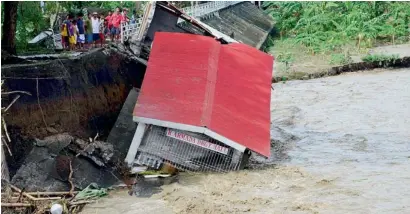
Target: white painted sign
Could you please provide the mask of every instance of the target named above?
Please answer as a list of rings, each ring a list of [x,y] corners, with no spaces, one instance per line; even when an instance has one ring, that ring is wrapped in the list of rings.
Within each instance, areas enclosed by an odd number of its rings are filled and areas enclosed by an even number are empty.
[[[166,132],[166,136],[176,139],[195,145],[214,151],[227,155],[229,149],[225,147],[202,140],[195,138],[186,134],[182,133],[169,129],[167,129]]]

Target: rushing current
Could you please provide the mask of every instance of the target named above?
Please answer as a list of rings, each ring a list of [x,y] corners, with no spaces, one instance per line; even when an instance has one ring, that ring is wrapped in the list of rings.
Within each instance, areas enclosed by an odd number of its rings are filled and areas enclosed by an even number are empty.
[[[302,81],[293,81],[273,84],[271,107],[272,129],[272,158],[265,160],[257,158],[252,161],[252,169],[224,174],[181,174],[179,182],[161,186],[163,191],[147,198],[130,197],[124,192],[118,192],[108,198],[86,208],[83,213],[176,213],[342,213],[410,213],[410,68],[396,70],[379,70],[346,74],[338,76]]]

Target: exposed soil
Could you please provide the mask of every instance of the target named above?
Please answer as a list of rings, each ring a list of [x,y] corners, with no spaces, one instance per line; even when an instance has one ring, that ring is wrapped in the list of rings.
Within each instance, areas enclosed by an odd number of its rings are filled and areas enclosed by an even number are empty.
[[[47,136],[65,132],[84,139],[92,138],[98,134],[98,140],[105,140],[115,122],[123,104],[131,88],[141,86],[146,66],[118,47],[95,49],[85,54],[67,59],[42,60],[23,64],[12,64],[2,65],[2,79],[5,80],[2,90],[7,91],[26,91],[32,95],[22,94],[7,112],[5,119],[9,130],[12,134],[12,140],[11,147],[13,156],[6,154],[8,164],[12,175],[21,165],[33,145],[32,141],[35,137],[41,139]],[[15,94],[8,96],[2,96],[2,107],[6,106],[14,99]]]
[[[41,138],[50,135],[49,128],[58,132],[68,132],[84,138],[93,137],[97,132],[101,136],[106,137],[114,122],[130,89],[134,86],[139,87],[145,70],[145,66],[138,66],[138,62],[134,62],[119,54],[109,50],[97,50],[77,59],[73,59],[44,61],[33,64],[21,65],[7,65],[2,67],[2,77],[5,81],[5,90],[10,91],[16,90],[27,91],[33,95],[22,95],[18,101],[9,110],[5,119],[10,126],[18,126],[24,136]],[[13,96],[2,99],[5,103],[12,100]]]

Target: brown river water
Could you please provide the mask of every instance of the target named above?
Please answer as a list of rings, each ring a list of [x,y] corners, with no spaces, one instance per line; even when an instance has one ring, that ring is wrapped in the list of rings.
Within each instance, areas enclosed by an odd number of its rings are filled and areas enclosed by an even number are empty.
[[[113,192],[110,196],[86,207],[82,213],[147,213],[154,214],[159,213],[287,213],[410,213],[410,68],[397,70],[377,70],[363,73],[359,72],[318,79],[273,84],[272,101],[272,158],[268,160],[257,158],[253,160],[253,169],[223,174],[180,174],[178,182],[161,186],[160,192],[148,197],[130,197],[125,190]]]

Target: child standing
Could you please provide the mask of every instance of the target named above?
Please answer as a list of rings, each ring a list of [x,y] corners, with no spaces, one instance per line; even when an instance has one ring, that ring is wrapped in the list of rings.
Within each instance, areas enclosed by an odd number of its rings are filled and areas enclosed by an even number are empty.
[[[62,37],[62,44],[65,49],[69,49],[69,40],[70,34],[71,22],[73,18],[73,16],[69,14],[64,21],[62,25],[61,35]]]
[[[69,38],[70,50],[74,50],[77,43],[77,32],[78,34],[77,28],[77,24],[76,20],[73,20],[72,23],[69,28],[70,33],[68,34],[70,35]]]

